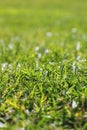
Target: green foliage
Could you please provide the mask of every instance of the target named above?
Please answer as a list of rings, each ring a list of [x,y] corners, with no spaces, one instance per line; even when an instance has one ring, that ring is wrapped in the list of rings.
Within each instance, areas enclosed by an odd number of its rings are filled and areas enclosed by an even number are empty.
[[[11,1],[12,0],[0,1],[0,129],[5,130],[42,130],[63,130],[61,129],[68,130],[73,129],[80,130],[78,129],[87,130],[87,67],[87,33],[86,0],[81,1],[75,0],[71,1],[67,0],[62,1],[60,0],[35,0],[31,0],[33,1],[26,0],[23,2],[20,0]]]

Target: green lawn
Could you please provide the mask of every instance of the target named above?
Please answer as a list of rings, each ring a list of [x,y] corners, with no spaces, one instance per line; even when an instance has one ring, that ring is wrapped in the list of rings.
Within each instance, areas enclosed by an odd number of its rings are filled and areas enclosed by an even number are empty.
[[[87,130],[87,0],[74,0],[73,1],[67,0],[30,0],[26,0],[23,2],[20,0],[1,0],[0,3],[0,130],[72,130]]]

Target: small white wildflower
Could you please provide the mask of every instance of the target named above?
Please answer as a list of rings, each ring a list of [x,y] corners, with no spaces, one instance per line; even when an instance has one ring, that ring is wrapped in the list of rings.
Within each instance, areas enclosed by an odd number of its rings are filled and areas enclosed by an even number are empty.
[[[80,45],[80,41],[77,42],[76,50],[79,51],[81,46]]]
[[[86,62],[87,60],[85,59],[83,59],[78,62]]]
[[[13,48],[13,44],[9,43],[11,44],[8,44],[9,51],[10,50],[14,49]]]
[[[52,65],[54,63],[50,61],[49,60],[49,64]]]
[[[25,112],[28,116],[30,113],[28,109],[26,109]]]
[[[20,62],[19,64],[18,62],[18,68],[22,67],[21,66]]]
[[[42,56],[42,54],[40,53],[38,53],[38,58],[39,60]]]
[[[0,123],[0,128],[2,128],[6,127],[6,124],[5,124],[1,122]]]
[[[13,113],[14,111],[15,110],[11,109],[10,108],[9,113]]]
[[[67,77],[66,74],[65,76],[64,74],[64,81]]]
[[[82,56],[77,56],[76,60],[78,60],[79,61],[81,57]]]
[[[72,28],[72,33],[76,33],[77,32],[77,28],[73,27],[75,28]]]
[[[18,130],[25,130],[25,128],[18,128]]]
[[[51,118],[51,116],[49,115],[44,116],[47,118]]]
[[[76,64],[75,62],[72,64],[73,70],[74,73],[76,69]]]
[[[65,58],[63,61],[62,59],[62,63],[66,62]]]
[[[87,118],[87,114],[82,116],[85,118]]]
[[[43,71],[42,67],[41,69],[40,67],[40,71]]]
[[[58,69],[60,69],[60,66],[58,66]]]
[[[45,74],[46,77],[48,75],[48,71],[46,71]]]
[[[72,107],[73,109],[77,107],[77,105],[76,101],[73,101],[72,103]]]
[[[47,32],[46,35],[48,37],[52,37],[53,34],[51,32]]]
[[[7,69],[8,63],[3,63],[2,66],[2,71],[5,71]]]
[[[0,43],[4,44],[4,40],[2,39],[0,39]]]
[[[22,64],[18,63],[17,67],[17,71],[21,66],[21,65]]]
[[[10,63],[8,66],[9,69],[12,69],[12,65]]]
[[[50,128],[57,130],[57,127],[55,123],[51,123],[50,126]]]
[[[35,46],[35,51],[38,52],[39,50],[39,46],[37,46],[36,48]]]
[[[49,50],[47,48],[44,53],[47,54],[49,53]]]

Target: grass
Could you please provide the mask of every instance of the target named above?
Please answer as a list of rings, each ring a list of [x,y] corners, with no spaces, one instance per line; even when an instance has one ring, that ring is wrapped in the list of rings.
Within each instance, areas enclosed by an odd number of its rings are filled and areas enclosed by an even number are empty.
[[[60,0],[44,0],[40,1],[40,0],[34,1],[36,0],[21,2],[20,0],[16,0],[12,2],[11,0],[0,1],[0,129],[3,130],[43,130],[72,130],[70,129],[79,130],[87,130],[87,22],[86,11],[87,13],[86,4],[87,4],[86,0],[72,0],[74,1],[64,0],[63,2]]]

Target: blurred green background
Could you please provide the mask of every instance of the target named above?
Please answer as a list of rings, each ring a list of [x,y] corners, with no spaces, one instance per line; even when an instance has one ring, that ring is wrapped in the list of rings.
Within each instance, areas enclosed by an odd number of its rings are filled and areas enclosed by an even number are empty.
[[[15,1],[9,0],[0,0],[0,37],[2,37],[4,35],[15,35],[26,34],[30,32],[32,33],[33,32],[38,31],[38,30],[42,32],[47,31],[60,31],[64,33],[66,29],[68,32],[74,27],[76,27],[86,32],[87,28],[86,23],[87,25],[87,14],[86,16],[87,8],[87,1],[85,0],[72,0],[74,1],[68,0],[62,0],[64,1],[58,0],[23,0],[25,1],[17,0],[13,0]]]

